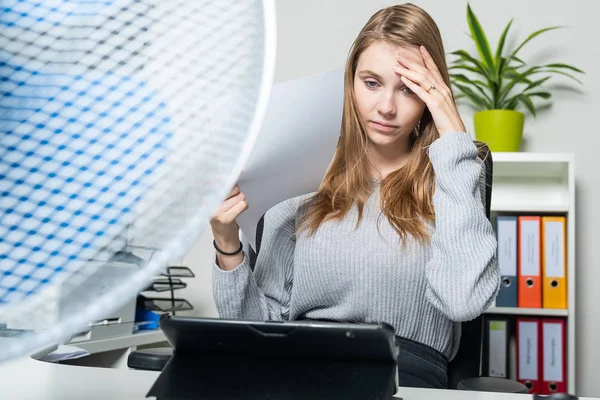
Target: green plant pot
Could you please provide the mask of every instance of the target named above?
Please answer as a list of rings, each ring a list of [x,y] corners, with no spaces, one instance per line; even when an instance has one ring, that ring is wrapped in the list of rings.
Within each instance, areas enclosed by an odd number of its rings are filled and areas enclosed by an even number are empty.
[[[498,110],[486,110],[475,113],[474,118],[475,135],[477,140],[486,143],[491,151],[500,152],[515,152],[519,151],[523,134],[524,118],[524,114],[517,111],[500,109]]]

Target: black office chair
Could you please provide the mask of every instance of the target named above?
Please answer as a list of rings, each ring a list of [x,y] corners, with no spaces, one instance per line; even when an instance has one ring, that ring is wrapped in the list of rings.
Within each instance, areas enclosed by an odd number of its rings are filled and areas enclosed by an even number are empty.
[[[505,379],[481,377],[484,318],[483,315],[471,321],[465,322],[461,325],[462,334],[457,354],[449,364],[449,387],[453,389],[487,391],[511,393],[528,393],[527,387],[519,382]],[[488,146],[484,143],[475,141],[476,146],[480,149],[479,156],[485,163],[486,183],[484,201],[487,218],[491,219],[491,204],[493,169],[493,159]],[[256,252],[251,248],[249,253],[251,269],[253,269],[259,252],[264,225],[264,217],[258,221],[256,236]],[[475,343],[480,345],[473,345]]]
[[[457,354],[449,364],[449,385],[451,389],[513,393],[528,393],[528,388],[519,382],[507,379],[498,378],[482,377],[482,354],[483,344],[484,314],[472,320],[461,324],[461,338]],[[483,160],[485,168],[485,195],[483,199],[487,218],[491,219],[491,205],[493,174],[493,160],[491,152],[485,143],[476,141],[476,145],[479,149],[479,158]]]

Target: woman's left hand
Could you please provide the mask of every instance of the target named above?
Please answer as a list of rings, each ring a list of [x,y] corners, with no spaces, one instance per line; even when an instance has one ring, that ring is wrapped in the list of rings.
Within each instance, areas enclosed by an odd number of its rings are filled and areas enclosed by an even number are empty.
[[[405,85],[415,93],[419,98],[423,100],[431,113],[434,122],[440,136],[448,132],[467,132],[464,124],[457,110],[451,94],[451,91],[445,83],[434,60],[424,46],[420,46],[420,54],[424,64],[417,62],[410,56],[405,57],[401,55],[397,57],[398,65],[394,65],[395,72],[400,75],[401,79]]]

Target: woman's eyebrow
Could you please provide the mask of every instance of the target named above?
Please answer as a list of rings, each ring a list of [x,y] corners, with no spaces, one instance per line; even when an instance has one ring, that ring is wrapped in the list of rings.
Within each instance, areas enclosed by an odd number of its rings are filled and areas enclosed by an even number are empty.
[[[369,75],[381,81],[383,78],[378,74],[370,70],[361,70],[359,73],[359,75],[363,76],[365,75]]]

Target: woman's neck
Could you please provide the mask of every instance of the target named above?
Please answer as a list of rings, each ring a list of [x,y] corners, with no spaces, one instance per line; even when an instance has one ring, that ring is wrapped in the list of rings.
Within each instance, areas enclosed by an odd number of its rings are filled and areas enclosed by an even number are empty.
[[[376,179],[383,179],[389,174],[399,169],[406,164],[411,152],[409,143],[405,146],[387,147],[370,145],[369,150],[369,159],[371,166],[371,176]]]

